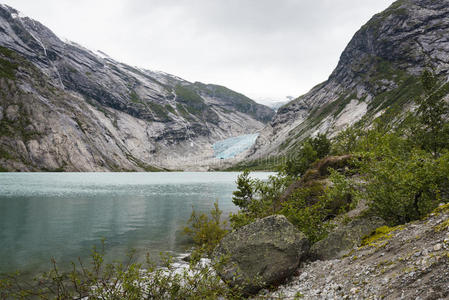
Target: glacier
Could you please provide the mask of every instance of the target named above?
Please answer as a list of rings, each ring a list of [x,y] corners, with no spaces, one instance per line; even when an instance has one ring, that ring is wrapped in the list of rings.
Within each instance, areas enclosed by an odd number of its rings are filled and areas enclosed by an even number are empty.
[[[213,144],[214,154],[215,158],[224,159],[232,158],[246,150],[250,148],[254,144],[256,140],[259,135],[258,133],[254,134],[250,134],[238,136],[219,141]]]

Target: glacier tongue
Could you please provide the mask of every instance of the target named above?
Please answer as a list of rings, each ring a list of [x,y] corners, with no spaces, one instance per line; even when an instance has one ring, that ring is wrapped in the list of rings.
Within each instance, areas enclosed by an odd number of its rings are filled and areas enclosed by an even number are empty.
[[[232,158],[246,150],[250,148],[255,142],[259,134],[253,134],[243,135],[226,139],[221,141],[216,142],[213,146],[214,151],[214,155],[216,158],[225,159]]]

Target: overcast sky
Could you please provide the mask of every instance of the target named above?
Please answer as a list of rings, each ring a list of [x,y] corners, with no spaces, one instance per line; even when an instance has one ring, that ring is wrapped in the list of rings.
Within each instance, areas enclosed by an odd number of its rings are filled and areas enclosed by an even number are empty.
[[[54,31],[58,36],[66,38],[94,50],[101,50],[119,61],[144,68],[164,71],[191,81],[220,84],[260,101],[269,99],[282,100],[287,96],[299,96],[327,78],[335,67],[341,53],[355,32],[375,14],[388,7],[394,0],[195,0],[3,0],[7,4],[40,21]]]

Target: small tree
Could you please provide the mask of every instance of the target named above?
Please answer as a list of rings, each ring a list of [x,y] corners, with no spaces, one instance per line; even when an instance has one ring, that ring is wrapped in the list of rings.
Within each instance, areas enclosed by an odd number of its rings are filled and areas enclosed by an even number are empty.
[[[430,71],[426,70],[422,74],[421,79],[425,94],[425,96],[417,100],[419,106],[417,110],[419,129],[416,136],[419,143],[423,149],[432,153],[436,157],[440,155],[441,149],[448,146],[449,131],[446,122],[447,115],[449,114],[449,106],[443,99],[446,93],[445,88],[437,88],[437,79]]]
[[[317,153],[318,159],[324,158],[325,157],[330,153],[331,147],[331,141],[328,139],[326,134],[322,134],[320,133],[315,137],[309,140],[312,147]]]
[[[209,255],[220,241],[228,232],[226,228],[226,222],[221,220],[222,211],[218,208],[218,202],[214,202],[214,208],[210,212],[210,217],[205,214],[198,214],[194,209],[188,222],[189,226],[184,228],[184,233],[191,237],[200,252],[204,252]]]
[[[243,173],[238,176],[237,181],[237,190],[233,192],[233,196],[232,200],[234,204],[244,210],[247,209],[249,204],[253,197],[254,193],[254,184],[253,180],[249,177],[250,172],[246,169]]]
[[[295,177],[303,175],[310,165],[318,159],[318,154],[311,144],[310,140],[306,140],[300,150],[297,154],[297,156],[287,161],[283,169],[286,175]]]

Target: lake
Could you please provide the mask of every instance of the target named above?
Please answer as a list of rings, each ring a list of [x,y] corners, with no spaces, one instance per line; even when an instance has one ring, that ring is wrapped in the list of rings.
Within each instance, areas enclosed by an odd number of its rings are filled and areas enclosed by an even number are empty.
[[[232,193],[236,187],[235,181],[239,173],[233,172],[166,172],[162,173],[0,173],[0,273],[14,271],[18,269],[34,273],[38,271],[47,270],[50,266],[50,258],[54,257],[63,267],[79,257],[85,260],[89,255],[93,245],[101,245],[101,238],[105,238],[106,260],[122,260],[130,249],[135,249],[140,256],[148,252],[154,256],[161,252],[171,251],[174,255],[184,252],[188,247],[187,238],[182,234],[182,230],[191,214],[193,206],[197,211],[208,212],[213,206],[213,202],[217,200],[224,217],[237,210],[232,201]],[[265,179],[273,173],[255,172],[251,177]]]

